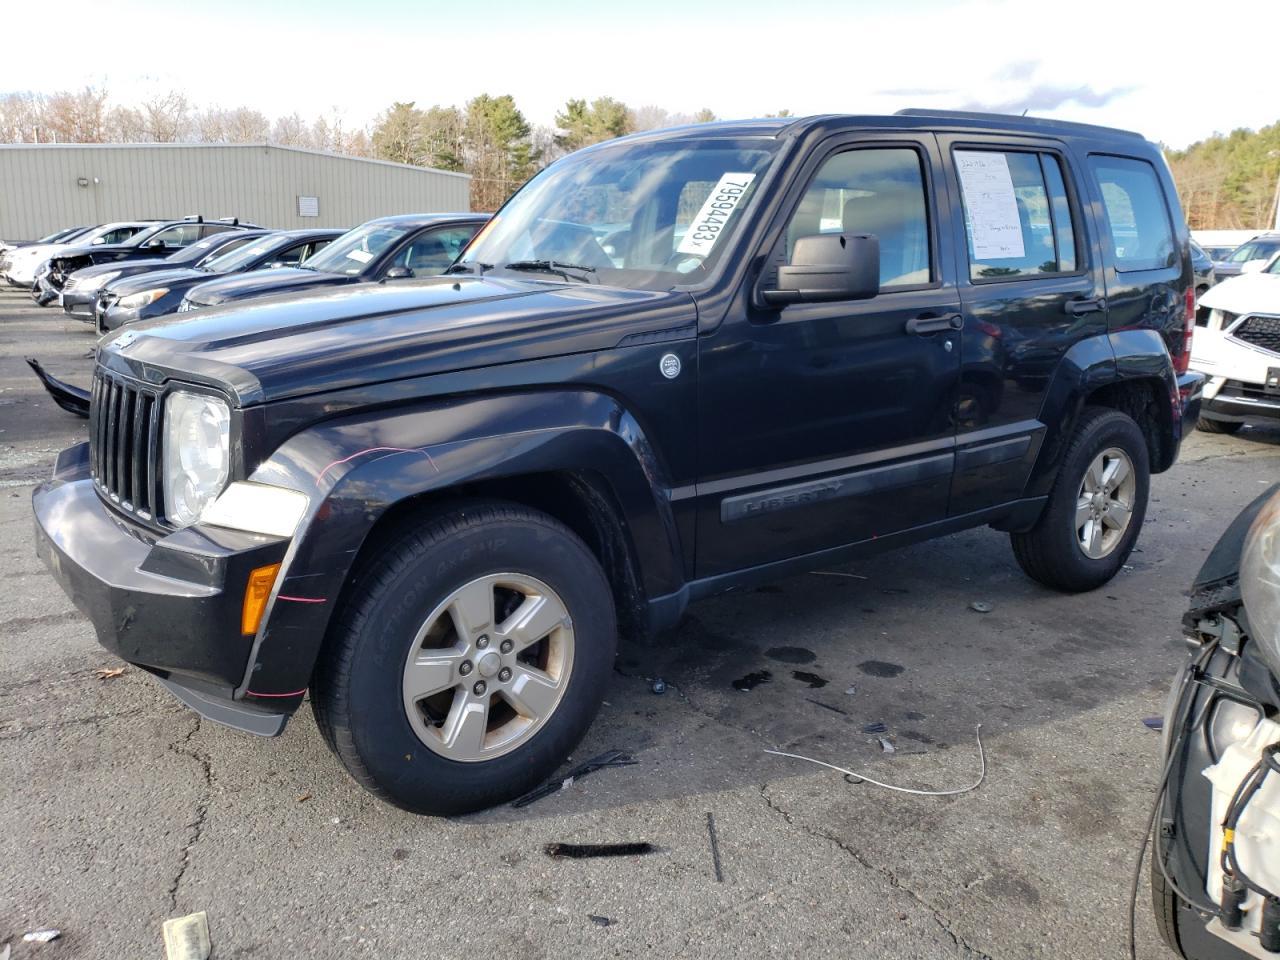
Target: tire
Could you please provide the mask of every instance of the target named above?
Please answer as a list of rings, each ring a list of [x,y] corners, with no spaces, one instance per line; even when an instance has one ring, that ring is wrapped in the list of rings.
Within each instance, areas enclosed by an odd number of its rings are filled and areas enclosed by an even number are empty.
[[[1158,838],[1152,838],[1152,858],[1149,864],[1149,872],[1153,909],[1157,929],[1163,941],[1179,957],[1185,957],[1180,942],[1178,908],[1178,899],[1165,880],[1154,858]]]
[[[1227,421],[1201,416],[1197,422],[1197,430],[1211,434],[1220,434],[1233,435],[1239,432],[1244,425],[1242,421]]]
[[[562,763],[589,728],[603,700],[613,668],[618,632],[610,587],[601,566],[586,545],[564,525],[541,513],[513,504],[487,501],[465,504],[429,518],[385,546],[358,575],[328,637],[312,683],[312,705],[323,736],[353,778],[374,795],[411,812],[446,816],[472,812],[519,796],[545,780]],[[443,675],[451,687],[416,701],[418,678],[427,676],[434,687]],[[531,720],[515,707],[545,697],[543,713],[528,709]],[[558,616],[545,633],[522,652],[519,646]],[[511,616],[516,609],[540,611],[539,615]],[[488,684],[478,697],[478,681]]]
[[[1027,576],[1049,587],[1066,592],[1080,592],[1095,589],[1107,583],[1121,568],[1134,546],[1145,517],[1149,488],[1149,462],[1146,442],[1137,424],[1125,414],[1110,408],[1086,407],[1066,451],[1043,513],[1031,531],[1010,534],[1015,557]],[[1132,486],[1125,479],[1123,489],[1101,499],[1102,504],[1128,499],[1128,511],[1121,530],[1113,526],[1121,512],[1116,508],[1108,511],[1104,521],[1094,520],[1103,532],[1089,545],[1101,554],[1090,556],[1081,540],[1094,528],[1076,526],[1082,512],[1089,509],[1087,500],[1081,497],[1090,481],[1088,472],[1101,457],[1106,464],[1127,459]]]

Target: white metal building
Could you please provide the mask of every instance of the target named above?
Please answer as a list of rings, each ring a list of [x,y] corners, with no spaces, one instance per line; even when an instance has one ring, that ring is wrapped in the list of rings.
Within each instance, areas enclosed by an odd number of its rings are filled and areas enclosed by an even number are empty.
[[[378,216],[405,213],[469,211],[469,175],[270,144],[0,144],[0,238],[33,239],[67,226],[150,218],[177,218],[197,214],[210,218],[234,216],[272,228],[349,227]]]

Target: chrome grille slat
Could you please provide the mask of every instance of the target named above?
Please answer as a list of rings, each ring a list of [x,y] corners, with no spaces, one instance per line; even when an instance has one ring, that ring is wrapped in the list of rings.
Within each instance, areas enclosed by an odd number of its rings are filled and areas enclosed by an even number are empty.
[[[152,522],[159,522],[162,502],[159,454],[161,415],[160,391],[100,369],[95,374],[91,392],[90,415],[90,461],[93,478],[98,490],[114,507]]]

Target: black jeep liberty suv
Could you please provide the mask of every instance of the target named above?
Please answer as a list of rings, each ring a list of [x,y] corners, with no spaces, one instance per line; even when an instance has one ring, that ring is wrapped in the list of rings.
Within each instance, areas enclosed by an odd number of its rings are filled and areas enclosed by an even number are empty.
[[[738,586],[987,523],[1010,534],[1018,561],[1033,579],[1065,591],[1093,590],[1115,575],[1143,526],[1150,474],[1168,469],[1198,412],[1201,377],[1187,372],[1195,309],[1188,232],[1160,150],[1134,133],[1040,119],[913,111],[894,116],[833,116],[708,124],[632,136],[584,149],[551,165],[518,191],[441,278],[193,311],[178,321],[137,324],[102,344],[92,387],[91,440],[65,451],[33,500],[40,554],[111,651],[146,670],[203,716],[260,735],[278,735],[309,689],[320,729],[351,775],[380,797],[413,811],[442,814],[474,810],[520,794],[552,773],[587,729],[607,689],[619,634],[650,635],[676,624],[689,602]]]

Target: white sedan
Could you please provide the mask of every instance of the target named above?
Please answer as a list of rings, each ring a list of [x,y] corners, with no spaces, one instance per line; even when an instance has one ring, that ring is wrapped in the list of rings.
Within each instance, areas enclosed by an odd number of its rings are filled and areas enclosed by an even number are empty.
[[[1218,284],[1200,297],[1190,367],[1207,375],[1199,428],[1212,433],[1235,433],[1250,419],[1261,418],[1280,420],[1280,254],[1260,268]]]
[[[39,266],[69,247],[121,243],[148,226],[149,222],[117,222],[98,226],[76,237],[69,243],[41,243],[15,248],[6,254],[7,264],[4,275],[9,284],[29,289],[32,285]]]

